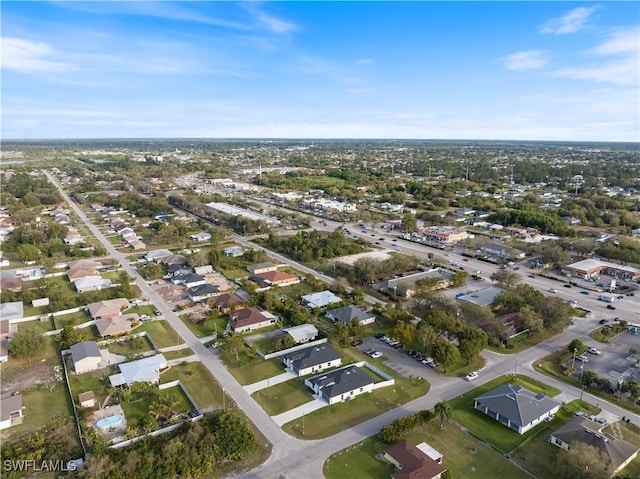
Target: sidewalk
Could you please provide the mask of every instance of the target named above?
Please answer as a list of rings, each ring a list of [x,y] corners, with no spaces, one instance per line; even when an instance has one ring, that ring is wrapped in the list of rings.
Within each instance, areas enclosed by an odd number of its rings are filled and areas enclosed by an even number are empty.
[[[247,385],[243,387],[246,392],[250,395],[257,391],[267,388],[286,381],[297,378],[298,376],[291,372],[285,372],[285,373],[251,384]]]
[[[330,404],[326,401],[314,398],[313,400],[295,408],[275,416],[271,416],[271,418],[279,427],[295,419],[320,409],[329,405]]]

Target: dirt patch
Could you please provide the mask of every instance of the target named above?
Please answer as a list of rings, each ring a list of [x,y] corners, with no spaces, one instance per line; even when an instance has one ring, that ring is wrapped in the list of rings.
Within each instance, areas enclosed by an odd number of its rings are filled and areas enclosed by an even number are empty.
[[[155,288],[155,292],[166,302],[171,303],[184,300],[187,295],[187,291],[185,287],[180,285],[167,284],[163,284]]]
[[[46,385],[48,383],[55,384],[60,374],[60,366],[54,362],[46,362],[37,364],[7,369],[2,371],[2,383],[0,391],[3,393],[17,391],[23,391],[38,386]]]
[[[216,272],[216,273],[206,275],[206,281],[211,284],[218,287],[222,291],[227,291],[236,288],[235,283],[231,282],[220,273]]]

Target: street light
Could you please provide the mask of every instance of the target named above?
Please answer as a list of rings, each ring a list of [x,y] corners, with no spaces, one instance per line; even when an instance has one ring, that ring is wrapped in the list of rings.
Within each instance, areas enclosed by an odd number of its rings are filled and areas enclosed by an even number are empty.
[[[573,353],[572,366],[572,370],[574,369],[575,361],[575,357],[577,352],[577,348],[574,348]]]

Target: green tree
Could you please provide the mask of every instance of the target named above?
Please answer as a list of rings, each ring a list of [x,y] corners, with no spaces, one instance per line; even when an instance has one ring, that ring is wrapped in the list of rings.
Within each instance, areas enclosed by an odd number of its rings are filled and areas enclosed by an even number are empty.
[[[349,336],[349,330],[345,324],[341,321],[337,321],[335,324],[335,337],[338,342],[341,346],[345,346],[348,344]]]
[[[460,354],[458,348],[452,343],[446,340],[440,338],[436,340],[432,349],[432,355],[435,360],[440,363],[445,373],[452,366],[460,360]]]
[[[521,281],[521,276],[517,273],[507,270],[498,270],[491,274],[490,279],[506,287],[514,287],[517,283]]]
[[[612,464],[607,454],[595,447],[582,442],[572,442],[570,449],[557,455],[556,462],[556,477],[559,479],[599,479],[611,477],[613,470]]]
[[[415,336],[415,326],[411,322],[403,321],[398,321],[395,326],[391,331],[391,335],[402,343],[407,344],[412,342]]]
[[[88,338],[88,334],[85,328],[75,328],[72,326],[65,326],[61,332],[57,339],[61,350],[65,350],[70,348],[74,344],[84,341]]]
[[[20,329],[16,334],[12,336],[8,344],[8,352],[15,357],[25,357],[30,358],[40,351],[44,343],[44,337],[34,329]]]
[[[466,326],[456,334],[458,341],[458,348],[461,356],[468,364],[479,355],[482,350],[487,346],[488,340],[488,336],[482,329],[472,326]]]
[[[452,284],[452,286],[456,287],[461,285],[464,284],[469,275],[467,272],[460,271],[453,273],[450,278],[450,280]]]
[[[578,355],[581,354],[586,351],[587,347],[581,340],[576,338],[569,343],[567,347],[568,351],[573,354],[574,353]]]
[[[434,409],[434,415],[439,421],[441,429],[444,429],[444,422],[450,420],[452,413],[452,409],[450,405],[446,401],[442,401],[435,404]]]
[[[423,319],[418,324],[416,330],[416,337],[418,341],[425,351],[426,351],[429,346],[434,343],[437,337],[437,334],[434,328],[432,327]]]
[[[16,250],[16,254],[19,260],[23,262],[36,261],[41,257],[41,252],[39,248],[33,244],[20,244]]]
[[[244,340],[242,335],[237,333],[233,333],[227,336],[221,347],[223,355],[231,356],[231,355],[235,356],[236,361],[239,360],[239,354],[244,350],[245,346]]]
[[[355,318],[349,322],[348,326],[348,330],[349,336],[357,340],[362,338],[364,334],[364,327],[357,318]]]
[[[130,283],[131,279],[129,275],[126,271],[123,270],[118,273],[119,295],[125,298],[132,298],[134,295],[133,289]]]

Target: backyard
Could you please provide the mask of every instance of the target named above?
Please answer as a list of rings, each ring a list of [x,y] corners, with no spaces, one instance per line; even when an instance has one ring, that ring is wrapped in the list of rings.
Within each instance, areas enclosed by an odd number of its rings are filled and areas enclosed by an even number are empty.
[[[202,363],[196,362],[172,366],[172,367],[161,374],[161,383],[165,383],[176,380],[180,380],[195,402],[201,410],[213,410],[222,408],[225,401],[227,408],[231,407],[233,403],[228,397],[223,402],[223,391],[218,382],[212,376]]]
[[[144,331],[148,334],[152,342],[158,349],[170,346],[181,344],[183,342],[176,331],[165,320],[153,320],[155,321],[144,322],[139,326],[131,331],[138,333]]]

